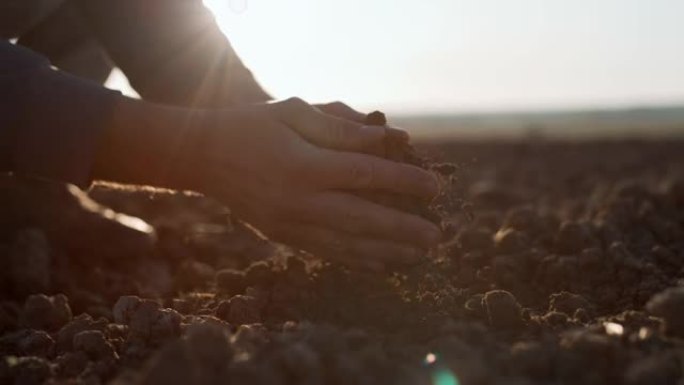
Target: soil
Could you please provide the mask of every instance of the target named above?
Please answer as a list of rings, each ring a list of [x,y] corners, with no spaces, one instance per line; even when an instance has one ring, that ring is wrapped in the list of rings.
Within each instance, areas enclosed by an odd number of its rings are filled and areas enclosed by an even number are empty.
[[[85,197],[48,183],[4,177],[1,197],[15,206],[1,217],[0,384],[372,384],[678,384],[684,373],[684,142],[549,142],[537,141],[422,144],[418,149],[436,161],[426,167],[449,176],[449,189],[432,207],[450,231],[447,241],[421,265],[384,275],[349,270],[286,247],[268,243],[238,222],[220,204],[195,194],[98,184]],[[38,219],[43,209],[62,219],[63,228],[50,227]],[[154,228],[124,226],[130,217],[116,217],[118,211],[142,219]],[[83,240],[80,247],[63,241],[65,231]],[[93,216],[109,219],[102,226]],[[11,200],[2,194],[18,190]]]
[[[443,183],[456,169],[451,165],[434,164],[428,159],[419,155],[413,145],[409,143],[408,138],[389,126],[385,114],[379,111],[374,111],[366,116],[364,124],[385,127],[385,139],[380,154],[385,158],[397,162],[408,164],[428,170],[437,169],[434,173]],[[364,198],[380,204],[418,215],[440,226],[442,225],[442,218],[437,211],[438,207],[434,202],[425,201],[419,198],[383,191],[373,191],[360,194]],[[443,186],[441,197],[449,192]]]

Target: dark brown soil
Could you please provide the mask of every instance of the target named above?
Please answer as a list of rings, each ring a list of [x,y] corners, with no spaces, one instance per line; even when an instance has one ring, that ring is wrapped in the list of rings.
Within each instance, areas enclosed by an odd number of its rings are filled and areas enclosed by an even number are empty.
[[[196,195],[114,186],[96,186],[89,196],[112,209],[142,218],[157,229],[152,247],[139,234],[108,230],[118,237],[134,237],[136,242],[111,241],[89,235],[85,247],[63,242],[64,234],[37,221],[3,216],[0,240],[2,296],[0,304],[0,384],[361,384],[681,384],[684,368],[684,142],[597,142],[575,143],[537,141],[425,144],[418,149],[443,163],[429,167],[448,176],[450,187],[437,205],[452,235],[424,264],[387,275],[354,272],[290,249],[265,242],[231,218],[222,206]],[[74,237],[113,227],[79,226],[75,207],[63,218]],[[78,207],[77,200],[63,206]],[[6,187],[17,184],[5,178]]]

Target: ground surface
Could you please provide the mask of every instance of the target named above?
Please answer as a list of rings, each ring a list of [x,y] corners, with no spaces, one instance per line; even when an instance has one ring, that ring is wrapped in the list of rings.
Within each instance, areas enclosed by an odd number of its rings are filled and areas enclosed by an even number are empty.
[[[422,149],[438,160],[454,162],[457,166],[441,209],[451,228],[449,240],[423,264],[383,276],[354,272],[261,240],[230,219],[225,208],[198,196],[99,186],[90,196],[118,211],[141,217],[157,228],[157,243],[149,247],[123,239],[102,249],[77,249],[50,243],[50,231],[35,227],[8,229],[2,238],[2,302],[0,306],[0,383],[26,384],[232,384],[678,384],[684,371],[684,244],[684,142],[567,143],[536,141],[520,143],[479,143],[424,145]]]

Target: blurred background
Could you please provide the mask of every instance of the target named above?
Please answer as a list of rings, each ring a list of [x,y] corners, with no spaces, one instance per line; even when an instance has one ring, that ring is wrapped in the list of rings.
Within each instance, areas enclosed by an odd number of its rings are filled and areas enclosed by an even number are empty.
[[[204,0],[242,59],[268,91],[279,99],[295,95],[312,102],[341,100],[364,112],[379,108],[419,136],[554,134],[572,135],[678,134],[684,132],[684,80],[684,0],[386,0]],[[126,89],[125,78],[117,72],[107,82],[113,88]]]

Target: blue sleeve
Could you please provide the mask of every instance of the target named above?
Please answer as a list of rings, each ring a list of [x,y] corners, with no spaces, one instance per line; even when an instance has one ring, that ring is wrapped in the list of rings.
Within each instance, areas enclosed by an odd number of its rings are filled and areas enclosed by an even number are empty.
[[[34,175],[84,186],[88,186],[99,139],[121,94],[95,84],[53,69],[47,59],[27,49],[5,42],[0,42],[0,171]]]

